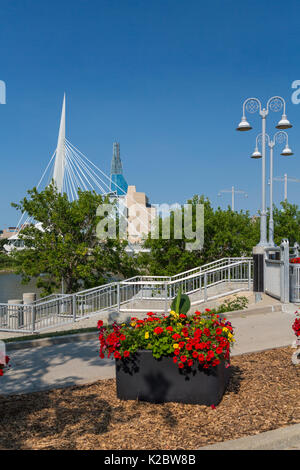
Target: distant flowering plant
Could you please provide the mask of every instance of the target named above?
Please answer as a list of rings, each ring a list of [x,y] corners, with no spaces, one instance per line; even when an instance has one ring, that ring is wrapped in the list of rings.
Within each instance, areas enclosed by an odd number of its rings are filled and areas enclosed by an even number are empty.
[[[5,370],[8,366],[10,359],[8,356],[6,356],[2,358],[1,357],[0,355],[0,377],[4,375],[4,372]]]
[[[294,330],[296,337],[300,339],[300,315],[297,310],[295,313],[296,314],[296,318],[292,326],[293,331]]]
[[[300,262],[300,257],[294,257],[296,258],[292,258],[288,261],[291,263],[294,264],[299,264]]]
[[[199,364],[205,369],[217,366],[223,360],[229,362],[231,345],[234,341],[233,329],[231,323],[208,309],[203,313],[197,311],[191,316],[171,311],[169,315],[159,315],[152,312],[147,313],[147,318],[142,319],[132,318],[130,324],[119,325],[115,323],[110,326],[104,326],[102,321],[98,322],[100,349],[100,357],[104,358],[105,356],[125,360],[139,350],[151,350],[154,357],[158,359],[163,356],[169,356],[180,369],[188,368],[195,364]]]

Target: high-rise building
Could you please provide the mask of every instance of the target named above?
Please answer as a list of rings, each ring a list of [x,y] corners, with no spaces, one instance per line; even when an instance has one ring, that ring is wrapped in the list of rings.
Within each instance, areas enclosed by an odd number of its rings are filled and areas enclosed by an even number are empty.
[[[114,141],[113,146],[113,155],[111,165],[111,185],[110,190],[115,191],[117,195],[121,196],[125,196],[127,192],[128,185],[123,175],[123,169],[121,160],[120,155],[120,144]]]

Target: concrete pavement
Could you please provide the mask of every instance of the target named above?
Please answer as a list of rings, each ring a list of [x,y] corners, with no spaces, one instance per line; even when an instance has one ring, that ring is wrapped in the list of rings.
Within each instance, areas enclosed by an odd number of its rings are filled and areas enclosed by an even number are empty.
[[[11,368],[1,379],[1,387],[0,394],[28,393],[29,392],[77,384],[89,383],[104,378],[115,378],[114,361],[110,359],[100,360],[99,355],[99,349],[98,332],[86,334],[87,341],[83,334],[57,338],[34,341],[39,346],[23,349],[13,349],[21,345],[18,343],[7,343],[7,352],[11,359]],[[232,351],[232,356],[247,353],[291,345],[295,338],[291,326],[294,319],[294,313],[276,312],[261,313],[257,310],[257,313],[242,313],[227,315],[235,329],[236,342]]]
[[[211,445],[202,447],[198,450],[300,450],[300,424],[295,424],[287,427],[283,427],[279,429],[261,433],[256,435],[246,437],[234,440],[227,441]]]

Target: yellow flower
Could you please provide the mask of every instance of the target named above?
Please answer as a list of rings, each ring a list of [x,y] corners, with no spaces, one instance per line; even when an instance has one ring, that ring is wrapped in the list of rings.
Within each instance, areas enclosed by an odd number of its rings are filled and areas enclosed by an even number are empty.
[[[145,339],[148,339],[149,337],[149,332],[146,332],[145,335]]]
[[[176,315],[175,311],[171,310],[170,313],[172,315]]]
[[[180,348],[179,347],[179,344],[173,344],[173,348],[176,349]]]
[[[136,324],[136,322],[131,322],[131,326],[134,327]]]
[[[224,332],[227,332],[228,330],[225,326],[223,329]]]

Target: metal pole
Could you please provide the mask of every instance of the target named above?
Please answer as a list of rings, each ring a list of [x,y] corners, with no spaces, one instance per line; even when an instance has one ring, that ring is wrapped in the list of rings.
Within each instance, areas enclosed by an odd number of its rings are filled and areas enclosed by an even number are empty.
[[[250,292],[251,284],[251,263],[249,260],[248,265],[248,289]]]
[[[164,309],[166,316],[168,312],[168,295],[167,282],[164,283],[164,288],[165,294],[164,292],[165,302],[165,307]]]
[[[120,284],[118,281],[117,288],[117,309],[119,313],[120,311]]]
[[[287,199],[287,174],[284,174],[284,200],[286,203]]]
[[[275,246],[274,239],[274,230],[273,209],[273,152],[274,142],[270,142],[269,144],[270,150],[270,208],[269,229],[269,245],[271,246]]]
[[[35,331],[36,315],[36,308],[35,306],[31,306],[32,314],[32,333],[36,332]]]
[[[266,187],[265,183],[266,175],[266,119],[267,112],[264,108],[261,112],[262,120],[262,209],[261,213],[260,236],[260,240],[259,245],[264,247],[268,246],[267,237],[266,211]]]
[[[76,319],[76,295],[75,293],[72,297],[72,306],[73,320],[75,323]]]

